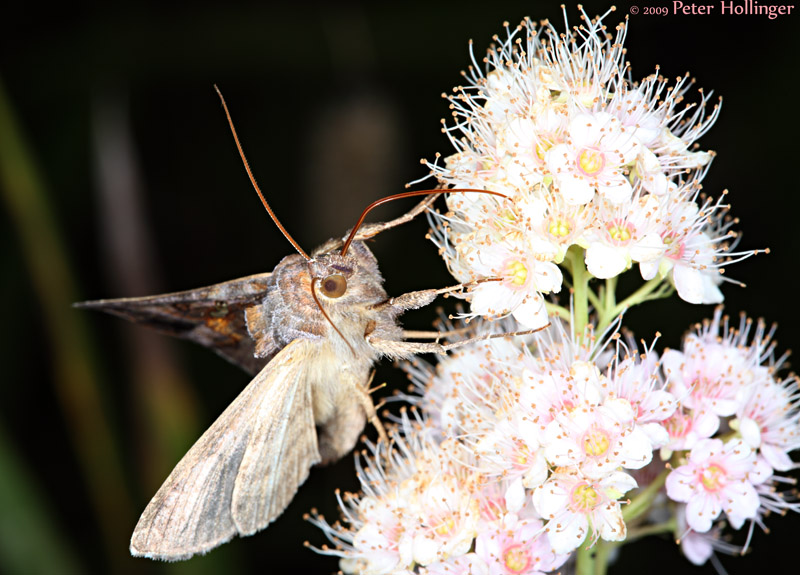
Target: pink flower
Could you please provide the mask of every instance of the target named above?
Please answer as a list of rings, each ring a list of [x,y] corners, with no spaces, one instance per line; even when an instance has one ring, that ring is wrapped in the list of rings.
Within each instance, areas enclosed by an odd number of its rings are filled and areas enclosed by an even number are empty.
[[[757,449],[775,471],[788,471],[796,467],[788,453],[800,447],[800,400],[797,395],[797,383],[793,377],[778,383],[770,376],[747,387],[740,395],[741,404],[737,412],[739,423],[739,430],[744,440],[752,447]]]
[[[721,552],[732,555],[744,553],[744,549],[724,539],[722,526],[717,524],[709,532],[701,533],[697,532],[688,527],[686,521],[686,506],[680,503],[675,510],[677,525],[677,532],[685,534],[679,540],[681,552],[694,565],[703,565],[713,556],[715,551]]]
[[[667,446],[670,451],[689,450],[701,439],[710,437],[715,434],[719,425],[714,422],[718,420],[709,418],[697,412],[691,412],[681,409],[677,409],[669,419],[664,422],[664,426],[669,434],[669,441]]]
[[[684,340],[683,351],[666,350],[662,359],[664,371],[668,379],[670,392],[681,399],[684,408],[693,411],[694,429],[703,431],[709,438],[719,429],[720,417],[729,417],[735,414],[739,403],[736,397],[753,379],[757,362],[737,348],[724,342],[719,343],[711,339],[691,334]]]
[[[646,433],[653,447],[660,447],[669,443],[669,435],[664,426],[665,422],[675,411],[677,404],[676,398],[664,389],[664,382],[658,376],[658,356],[653,352],[640,355],[634,351],[633,356],[612,363],[608,372],[608,378],[611,383],[613,394],[619,398],[626,399],[635,411],[636,424]]]
[[[666,494],[673,500],[686,503],[686,519],[689,526],[696,531],[703,533],[711,529],[713,521],[724,511],[733,527],[738,529],[746,519],[752,519],[756,517],[760,504],[755,485],[768,479],[757,469],[755,452],[740,439],[733,439],[724,444],[720,439],[703,439],[690,451],[688,463],[673,470],[666,479]]]
[[[568,554],[556,554],[543,532],[543,525],[541,521],[533,519],[517,519],[514,514],[505,515],[503,522],[497,522],[490,528],[484,529],[476,540],[475,552],[489,567],[490,575],[536,575],[552,571],[562,565],[568,559]]]
[[[635,422],[636,413],[628,400],[609,396],[600,403],[583,402],[573,408],[559,411],[545,429],[545,454],[549,462],[557,467],[577,466],[585,476],[598,479],[621,466],[635,470],[651,462],[653,447],[647,435]],[[589,378],[597,369],[587,370]]]

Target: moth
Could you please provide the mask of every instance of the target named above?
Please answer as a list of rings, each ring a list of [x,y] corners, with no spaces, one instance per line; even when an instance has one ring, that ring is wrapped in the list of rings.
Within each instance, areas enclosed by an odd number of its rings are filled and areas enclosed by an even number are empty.
[[[174,561],[205,553],[237,535],[246,537],[264,528],[285,510],[314,464],[333,462],[352,450],[368,419],[375,425],[382,441],[389,441],[371,399],[369,385],[372,367],[381,356],[397,359],[424,352],[442,353],[455,344],[408,341],[397,319],[403,312],[429,304],[439,295],[464,287],[429,289],[388,298],[376,260],[363,240],[410,220],[427,208],[435,196],[431,195],[405,215],[386,223],[361,225],[368,210],[391,199],[432,192],[408,192],[373,202],[345,240],[334,238],[307,255],[280,224],[262,194],[249,167],[223,97],[217,89],[245,168],[267,211],[298,253],[285,257],[272,271],[197,289],[156,296],[83,302],[79,307],[97,309],[200,343],[253,374],[253,379],[181,459],[145,509],[134,530],[129,547],[132,555]]]

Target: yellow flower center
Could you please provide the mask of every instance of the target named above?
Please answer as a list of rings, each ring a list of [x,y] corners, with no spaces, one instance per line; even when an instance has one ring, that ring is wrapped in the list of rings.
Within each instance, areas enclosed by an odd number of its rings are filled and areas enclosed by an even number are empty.
[[[511,209],[504,209],[498,213],[498,221],[501,225],[506,224],[514,224],[517,220],[517,216],[515,212]]]
[[[700,480],[704,487],[708,491],[716,491],[723,487],[725,483],[726,475],[725,471],[716,464],[713,464],[706,468],[705,468],[701,475]]]
[[[580,170],[585,174],[589,176],[594,176],[603,170],[605,163],[605,159],[602,152],[589,148],[584,148],[579,154],[577,158],[577,164]]]
[[[691,429],[691,421],[679,413],[669,418],[664,424],[664,426],[672,438],[680,438],[685,436]]]
[[[449,516],[444,520],[435,528],[435,532],[440,536],[444,536],[451,532],[455,525],[455,521],[453,517]]]
[[[595,489],[590,485],[585,483],[575,487],[573,490],[571,499],[573,509],[587,511],[595,508],[600,500],[600,496]]]
[[[530,563],[530,558],[524,547],[520,544],[515,544],[506,550],[503,556],[506,569],[513,573],[520,573],[526,571]]]
[[[664,243],[667,247],[667,252],[668,256],[677,259],[682,258],[685,248],[685,243],[679,240],[675,233],[670,233],[663,236],[662,237]]]
[[[610,239],[617,244],[623,244],[629,241],[632,237],[632,228],[630,224],[626,224],[619,222],[612,222],[608,225],[607,229]]]
[[[543,162],[546,154],[553,145],[553,144],[550,140],[543,138],[539,138],[534,147],[534,151],[538,159]]]
[[[525,265],[520,260],[515,260],[508,265],[507,270],[511,283],[517,286],[521,286],[525,284],[527,277],[528,271]]]
[[[550,220],[548,227],[549,234],[557,238],[563,238],[568,236],[571,232],[571,226],[569,221],[560,217],[558,217]]]
[[[583,438],[583,446],[585,453],[589,456],[596,457],[604,454],[610,448],[610,441],[607,435],[603,430],[593,429],[585,434]]]

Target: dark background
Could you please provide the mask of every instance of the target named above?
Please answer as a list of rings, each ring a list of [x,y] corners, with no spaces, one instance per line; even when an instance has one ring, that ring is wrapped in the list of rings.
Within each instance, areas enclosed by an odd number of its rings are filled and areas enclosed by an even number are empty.
[[[96,10],[65,3],[4,13],[0,45],[0,186],[5,208],[0,214],[1,300],[4,304],[0,401],[0,573],[334,572],[337,562],[303,549],[304,539],[322,545],[322,533],[301,519],[312,506],[335,518],[334,488],[356,489],[350,456],[332,468],[317,468],[285,514],[265,531],[178,566],[129,558],[126,546],[137,516],[179,457],[249,380],[246,375],[209,353],[96,314],[69,309],[69,302],[186,289],[272,269],[291,248],[265,214],[246,177],[212,84],[217,83],[226,97],[256,177],[282,221],[306,251],[351,226],[363,206],[426,174],[418,158],[451,153],[438,121],[449,113],[440,94],[460,82],[459,71],[468,64],[467,40],[473,38],[479,55],[506,21],[549,18],[564,30],[558,2],[418,3],[321,5],[298,3],[162,6],[155,3],[124,3]],[[721,119],[699,143],[719,153],[704,184],[712,196],[727,188],[745,249],[770,247],[773,252],[730,267],[727,273],[749,287],[725,286],[726,310],[779,322],[779,353],[797,345],[796,264],[797,234],[797,16],[643,16],[644,2],[630,23],[627,45],[635,79],[651,74],[656,64],[671,78],[690,70],[699,85],[725,97]],[[373,244],[391,294],[452,283],[419,221],[384,234]],[[676,346],[689,325],[713,314],[711,306],[691,306],[674,298],[631,311],[625,323],[648,342],[659,330],[663,345]],[[711,566],[694,570],[666,540],[650,539],[626,549],[614,573],[637,573],[646,560],[648,571],[713,573]],[[757,531],[749,557],[722,559],[730,573],[754,572],[769,554],[784,553],[800,520],[770,517],[771,536]],[[428,328],[433,309],[407,314],[406,327]],[[393,218],[414,203],[385,206],[371,220]],[[376,379],[403,384],[397,371],[384,364]],[[630,11],[622,2],[606,22],[611,29]],[[607,3],[583,2],[590,16],[606,10]],[[568,8],[570,23],[578,24],[577,10]]]

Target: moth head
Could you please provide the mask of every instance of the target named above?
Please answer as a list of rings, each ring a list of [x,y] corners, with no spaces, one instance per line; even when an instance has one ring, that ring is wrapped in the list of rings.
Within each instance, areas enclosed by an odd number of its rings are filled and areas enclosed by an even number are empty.
[[[347,255],[340,255],[336,241],[332,240],[316,250],[312,255],[312,260],[309,264],[311,276],[314,280],[316,293],[323,298],[331,300],[344,300],[356,295],[359,300],[374,293],[375,297],[385,297],[381,286],[383,281],[377,266],[377,261],[369,249],[361,242],[355,242]]]

